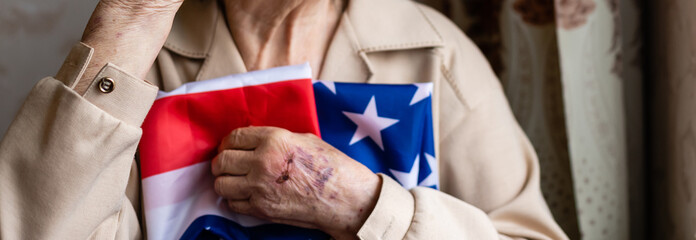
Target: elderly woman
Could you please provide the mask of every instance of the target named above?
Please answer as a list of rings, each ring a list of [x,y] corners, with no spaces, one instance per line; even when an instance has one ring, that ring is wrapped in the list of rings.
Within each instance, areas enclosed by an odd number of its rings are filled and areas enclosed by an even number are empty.
[[[234,131],[222,142],[220,151],[212,165],[216,190],[232,211],[262,218],[274,222],[322,230],[337,239],[567,239],[550,214],[539,189],[539,168],[533,149],[515,121],[497,79],[476,47],[447,19],[433,10],[410,1],[398,0],[225,0],[102,0],[96,8],[85,30],[81,43],[75,46],[56,76],[44,79],[36,85],[0,145],[0,239],[140,239],[143,235],[136,147],[142,132],[139,128],[159,89],[169,91],[185,83],[278,66],[310,62],[316,79],[349,82],[392,83],[434,82],[433,97],[437,153],[440,159],[440,191],[424,188],[405,189],[384,175],[378,175],[317,138],[268,127],[243,128]],[[310,155],[328,158],[326,166],[337,170],[323,189],[336,195],[298,192],[297,187],[312,183],[311,174],[292,178],[293,185],[275,183],[278,164],[260,164],[276,161],[289,149],[301,149]]]

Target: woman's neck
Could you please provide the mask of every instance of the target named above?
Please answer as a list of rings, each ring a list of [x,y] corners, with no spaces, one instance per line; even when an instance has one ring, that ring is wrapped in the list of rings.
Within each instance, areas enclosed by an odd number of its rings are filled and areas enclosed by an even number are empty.
[[[314,79],[318,76],[325,55],[339,20],[343,6],[340,0],[256,0],[252,1],[242,0],[225,0],[225,9],[229,28],[246,66],[249,71],[279,66],[297,64],[309,62],[314,71]]]

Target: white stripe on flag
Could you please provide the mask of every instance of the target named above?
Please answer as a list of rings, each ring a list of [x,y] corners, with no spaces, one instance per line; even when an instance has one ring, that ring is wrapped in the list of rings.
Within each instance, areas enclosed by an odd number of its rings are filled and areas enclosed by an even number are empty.
[[[303,64],[273,68],[273,71],[256,71],[243,74],[237,74],[199,82],[192,82],[184,84],[178,88],[170,92],[159,92],[157,98],[158,99],[171,96],[212,91],[258,85],[282,81],[302,79],[311,79],[312,77],[311,68],[308,62]]]
[[[237,214],[229,211],[224,201],[214,192],[212,175],[210,173],[210,161],[207,161],[149,177],[142,180],[144,196],[144,204],[147,227],[147,234],[149,239],[176,239],[180,237],[191,223],[197,218],[204,215],[217,215],[231,220],[245,227],[250,227],[270,223],[253,217]]]

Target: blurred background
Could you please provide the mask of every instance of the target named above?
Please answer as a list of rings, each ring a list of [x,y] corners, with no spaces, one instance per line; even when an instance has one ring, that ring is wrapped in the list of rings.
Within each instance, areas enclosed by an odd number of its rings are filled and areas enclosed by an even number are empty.
[[[542,190],[555,218],[572,239],[696,239],[696,17],[692,14],[696,7],[695,0],[420,0],[451,18],[481,49],[500,78],[517,119],[533,143],[539,156],[542,170]],[[97,0],[0,0],[0,136],[4,133],[31,87],[42,78],[55,74],[71,46],[78,41]]]

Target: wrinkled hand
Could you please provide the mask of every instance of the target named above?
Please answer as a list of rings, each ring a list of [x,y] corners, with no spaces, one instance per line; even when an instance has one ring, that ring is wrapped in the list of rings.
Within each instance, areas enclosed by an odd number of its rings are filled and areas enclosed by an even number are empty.
[[[230,209],[235,212],[268,220],[274,222],[302,227],[319,229],[338,239],[355,238],[358,231],[373,209],[378,197],[381,180],[365,166],[352,159],[312,134],[296,134],[283,129],[271,127],[247,127],[234,130],[223,140],[219,148],[219,153],[212,162],[212,171],[215,176],[215,192],[226,199]]]
[[[185,0],[101,0],[97,5],[84,31],[81,41],[95,49],[94,55],[75,90],[82,94],[90,84],[92,79],[107,62],[113,63],[130,73],[139,78],[144,78],[154,61],[165,41],[171,28],[175,14]]]

